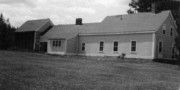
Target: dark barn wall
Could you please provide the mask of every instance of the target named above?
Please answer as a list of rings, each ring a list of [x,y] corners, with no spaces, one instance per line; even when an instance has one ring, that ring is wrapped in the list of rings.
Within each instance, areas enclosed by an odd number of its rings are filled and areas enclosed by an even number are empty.
[[[15,39],[16,47],[19,48],[24,49],[33,50],[34,44],[34,37],[35,33],[34,35],[35,32],[16,32],[15,35]]]

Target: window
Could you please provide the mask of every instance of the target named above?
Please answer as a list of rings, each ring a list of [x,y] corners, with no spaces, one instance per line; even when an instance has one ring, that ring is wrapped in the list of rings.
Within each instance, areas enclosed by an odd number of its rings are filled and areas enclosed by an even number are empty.
[[[54,40],[53,42],[53,47],[57,46],[56,45],[56,42]]]
[[[114,43],[113,51],[118,51],[118,42],[116,40]]]
[[[171,36],[173,36],[173,28],[171,26],[170,35]]]
[[[55,45],[57,48],[58,44],[58,41],[55,41]]]
[[[166,34],[166,25],[164,23],[163,28],[163,34]]]
[[[159,53],[162,53],[163,48],[163,44],[160,40],[159,45]]]
[[[99,51],[103,51],[104,49],[104,42],[100,42],[100,44]]]
[[[85,51],[85,43],[82,43],[82,47],[81,50],[84,51]]]
[[[166,34],[166,30],[163,29],[163,34]]]
[[[61,41],[59,40],[54,40],[53,43],[53,47],[60,47],[61,45]]]
[[[136,41],[132,41],[131,44],[131,51],[136,51]]]
[[[60,40],[58,45],[61,46],[61,42]]]

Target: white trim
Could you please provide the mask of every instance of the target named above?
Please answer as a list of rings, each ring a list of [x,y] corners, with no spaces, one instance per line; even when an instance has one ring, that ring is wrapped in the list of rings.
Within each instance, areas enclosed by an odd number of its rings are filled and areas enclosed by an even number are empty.
[[[112,44],[113,47],[112,48],[113,53],[119,53],[119,41],[118,40],[114,40]],[[118,50],[116,51],[114,51],[114,42],[118,42],[118,48],[117,46]]]
[[[167,25],[164,23],[162,26],[162,35],[166,35],[167,31]],[[165,30],[165,34],[164,32]]]
[[[76,40],[77,40],[76,43],[77,47],[76,45],[76,55],[78,55],[79,51],[79,42],[80,44],[79,39],[79,35],[77,35]]]
[[[79,35],[83,36],[84,35],[120,35],[124,34],[122,35],[127,34],[143,34],[157,32],[154,30],[150,31],[146,31],[136,32],[121,32],[107,33],[80,33]]]
[[[86,43],[85,42],[82,42],[81,45],[81,51],[84,52],[86,51]],[[83,44],[82,46],[83,43],[84,43],[85,44],[84,49],[83,51],[82,49]]]
[[[52,51],[51,48],[51,40],[47,40],[47,53]]]
[[[52,47],[62,47],[62,40],[52,40]]]
[[[99,41],[99,45],[98,49],[99,53],[104,53],[105,47],[105,42],[103,41]],[[103,42],[103,51],[100,51],[100,42]]]
[[[66,54],[67,50],[67,42],[69,41],[65,40],[64,41],[64,51]]]
[[[152,57],[155,58],[156,52],[156,35],[157,34],[153,33],[152,40]]]
[[[137,40],[131,40],[130,45],[130,53],[137,53]],[[132,51],[132,41],[135,41],[136,43],[136,50],[134,51]]]

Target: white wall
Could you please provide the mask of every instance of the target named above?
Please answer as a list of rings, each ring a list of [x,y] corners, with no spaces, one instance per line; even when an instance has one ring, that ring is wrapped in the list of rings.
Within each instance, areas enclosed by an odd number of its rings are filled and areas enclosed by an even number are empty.
[[[61,40],[61,47],[53,47],[52,45],[52,41],[54,40],[48,40],[48,46],[47,53],[52,54],[59,54],[63,55],[67,52],[65,52],[66,50],[66,46],[65,43],[66,45],[66,40]]]
[[[118,56],[122,54],[123,53],[125,53],[127,58],[138,58],[153,59],[154,57],[153,44],[154,46],[153,39],[153,34],[151,33],[147,34],[138,34],[120,35],[110,35],[92,36],[91,35],[87,36],[83,36],[83,35],[79,37],[79,55],[96,56]],[[137,41],[137,51],[133,53],[131,51],[131,41]],[[113,52],[113,42],[115,41],[119,41],[119,45],[118,48],[119,48],[118,52]],[[104,41],[104,52],[99,52],[99,43],[100,41]],[[86,51],[81,51],[81,43],[86,43]]]

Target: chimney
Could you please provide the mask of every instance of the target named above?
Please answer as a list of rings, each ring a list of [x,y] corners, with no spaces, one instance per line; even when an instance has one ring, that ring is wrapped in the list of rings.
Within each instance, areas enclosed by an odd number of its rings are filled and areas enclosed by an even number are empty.
[[[151,6],[151,12],[155,14],[157,13],[156,8],[156,3],[152,3]]]
[[[82,25],[82,18],[77,18],[76,21],[76,25]]]

